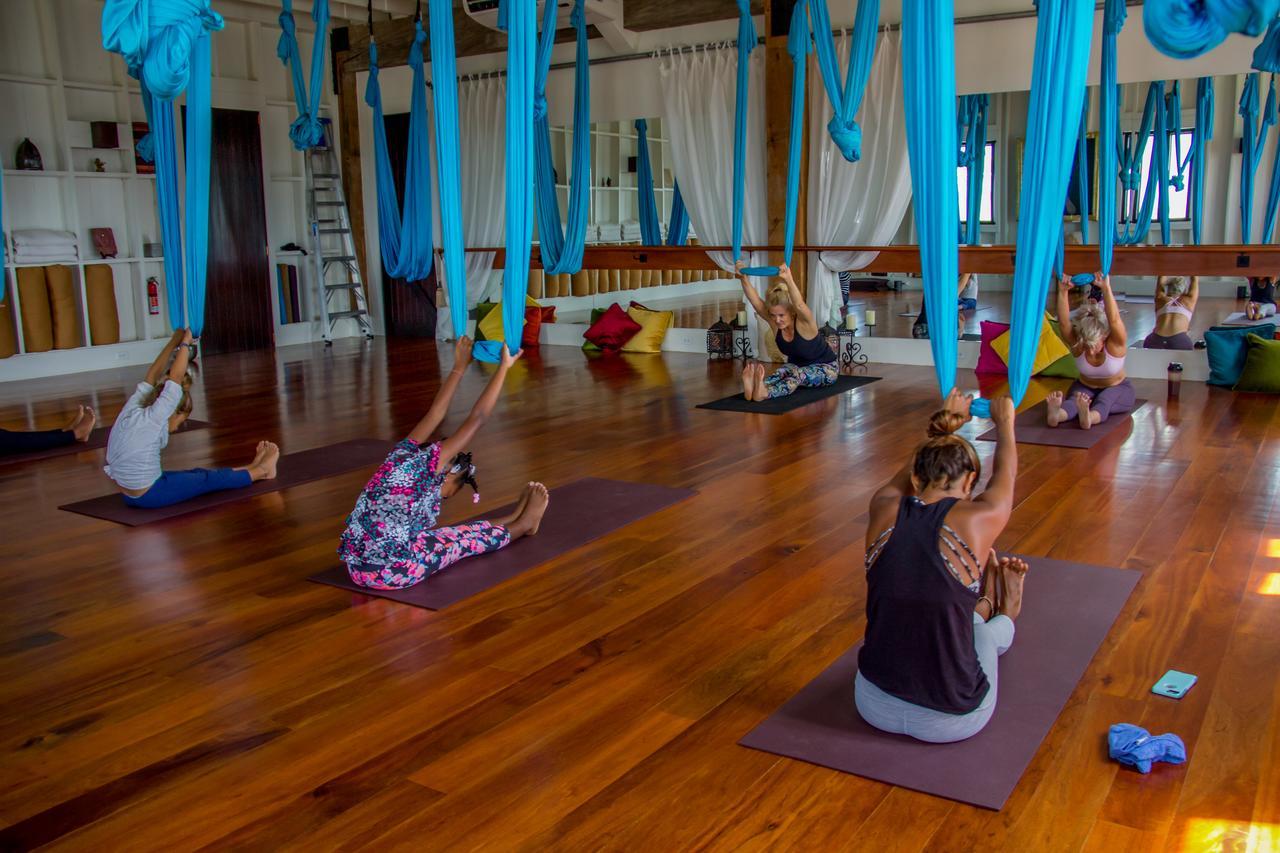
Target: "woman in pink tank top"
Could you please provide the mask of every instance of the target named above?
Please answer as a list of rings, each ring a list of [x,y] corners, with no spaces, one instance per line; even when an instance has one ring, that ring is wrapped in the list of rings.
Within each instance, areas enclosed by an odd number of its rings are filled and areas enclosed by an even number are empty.
[[[1088,429],[1107,420],[1110,416],[1130,412],[1135,404],[1135,390],[1124,374],[1127,333],[1112,291],[1109,276],[1097,273],[1093,285],[1099,288],[1103,296],[1102,305],[1090,300],[1073,314],[1069,305],[1069,295],[1073,286],[1070,278],[1063,276],[1058,283],[1057,313],[1064,340],[1074,356],[1081,376],[1065,394],[1057,390],[1049,395],[1047,423],[1051,428],[1075,419],[1081,429]]]

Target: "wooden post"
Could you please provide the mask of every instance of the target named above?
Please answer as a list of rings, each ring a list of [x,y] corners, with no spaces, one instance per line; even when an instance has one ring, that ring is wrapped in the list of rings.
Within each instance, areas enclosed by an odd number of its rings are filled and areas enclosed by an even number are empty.
[[[786,50],[790,23],[795,0],[768,0],[765,4],[765,73],[766,169],[768,230],[767,237],[769,245],[782,245],[785,241],[785,221],[788,159],[790,154],[791,95],[793,64]],[[801,246],[807,243],[806,215],[808,172],[807,144],[803,144],[795,237],[795,245]],[[797,251],[792,261],[794,275],[802,293],[807,293],[807,262],[804,254]],[[770,263],[777,264],[783,260],[782,252],[771,252]],[[804,124],[807,132],[807,108]]]
[[[343,191],[347,200],[349,221],[358,262],[368,301],[369,268],[366,257],[364,204],[362,183],[359,107],[360,102],[356,90],[356,72],[344,63],[339,67],[338,120],[340,136]]]

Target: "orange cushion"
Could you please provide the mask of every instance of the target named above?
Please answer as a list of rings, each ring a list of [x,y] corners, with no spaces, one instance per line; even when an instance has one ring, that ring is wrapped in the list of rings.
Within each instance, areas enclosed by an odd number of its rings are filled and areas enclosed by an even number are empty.
[[[53,349],[52,318],[44,267],[29,267],[17,269],[18,301],[20,306],[24,352],[44,352]]]
[[[120,327],[112,266],[105,264],[93,264],[85,267],[85,289],[89,320],[90,341],[94,345],[112,344],[120,342]]]
[[[17,341],[12,308],[12,283],[6,280],[6,288],[5,297],[0,303],[0,358],[7,358],[17,353]],[[7,280],[7,274],[0,270],[0,275],[6,275]]]
[[[69,349],[81,346],[80,320],[70,266],[52,265],[45,268],[52,325],[53,345],[55,349]]]

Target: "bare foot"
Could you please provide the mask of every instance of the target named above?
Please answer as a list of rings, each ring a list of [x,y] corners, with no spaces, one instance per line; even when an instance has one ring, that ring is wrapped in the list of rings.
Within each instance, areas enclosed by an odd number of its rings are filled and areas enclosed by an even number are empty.
[[[509,529],[512,539],[519,538],[528,535],[536,535],[539,529],[541,521],[549,502],[549,492],[542,483],[534,483],[531,487],[528,501],[521,516]]]
[[[1046,401],[1048,406],[1047,425],[1050,427],[1056,427],[1067,418],[1062,411],[1062,405],[1064,398],[1063,392],[1059,391],[1053,391],[1048,396]]]
[[[96,412],[90,407],[82,407],[82,414],[78,422],[73,428],[77,441],[84,442],[88,440],[96,425]]]
[[[1020,613],[1024,581],[1029,567],[1025,561],[1016,557],[1002,557],[998,560],[1003,590],[1002,598],[999,612],[1014,621]]]
[[[748,402],[753,399],[755,385],[754,372],[754,363],[749,363],[744,364],[741,376],[744,392],[744,397]]]
[[[275,479],[277,472],[277,465],[280,454],[278,446],[271,442],[263,441],[258,444],[258,455],[248,469],[254,480]]]
[[[769,391],[765,381],[766,377],[766,370],[763,363],[757,363],[756,368],[756,401],[764,401],[769,399]]]
[[[528,503],[530,494],[533,490],[534,483],[528,483],[522,492],[516,506],[510,514],[496,521],[500,526],[509,527],[523,514]]]
[[[1090,409],[1091,399],[1088,395],[1082,392],[1077,392],[1074,398],[1078,408],[1078,420],[1080,428],[1085,430],[1090,429],[1093,424],[1092,413]]]

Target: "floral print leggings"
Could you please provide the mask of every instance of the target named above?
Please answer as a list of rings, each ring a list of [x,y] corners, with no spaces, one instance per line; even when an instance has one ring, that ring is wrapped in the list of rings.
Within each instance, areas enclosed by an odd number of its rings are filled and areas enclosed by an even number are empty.
[[[399,561],[384,567],[368,566],[368,572],[357,565],[349,565],[348,569],[351,579],[360,586],[376,589],[403,589],[413,586],[440,571],[467,557],[480,555],[501,549],[510,543],[511,537],[507,527],[484,521],[424,531],[418,535],[412,546],[415,556],[414,561]]]
[[[765,379],[765,386],[770,398],[787,396],[793,393],[800,387],[820,387],[834,384],[840,371],[834,362],[823,364],[815,364],[801,367],[788,363],[783,365]]]

